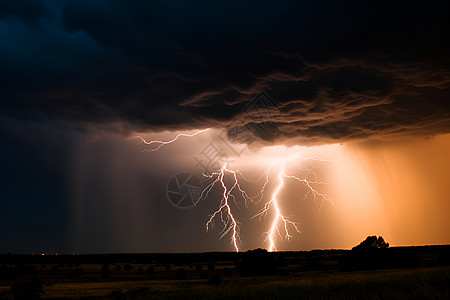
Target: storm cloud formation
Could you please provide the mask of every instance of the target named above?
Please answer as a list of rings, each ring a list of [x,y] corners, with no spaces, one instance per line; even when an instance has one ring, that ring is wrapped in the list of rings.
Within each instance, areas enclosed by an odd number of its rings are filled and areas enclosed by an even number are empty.
[[[271,143],[319,144],[411,135],[427,136],[450,132],[450,73],[449,8],[446,1],[426,3],[411,1],[342,2],[326,1],[302,2],[296,1],[195,1],[129,1],[10,1],[0,3],[0,113],[10,118],[40,121],[54,120],[79,126],[82,130],[100,127],[123,132],[150,130],[179,130],[210,127],[223,127],[236,117],[247,124],[255,121],[242,111],[246,104],[263,90],[279,103],[280,114],[270,118],[269,131],[261,138]]]

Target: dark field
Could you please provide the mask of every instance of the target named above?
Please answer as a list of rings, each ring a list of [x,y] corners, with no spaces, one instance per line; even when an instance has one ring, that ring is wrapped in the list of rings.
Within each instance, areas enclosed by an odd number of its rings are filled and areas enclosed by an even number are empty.
[[[259,250],[243,253],[158,254],[66,255],[16,255],[8,254],[0,255],[0,299],[29,299],[38,298],[42,290],[41,298],[60,299],[239,299],[282,299],[291,298],[314,299],[450,299],[450,246],[426,246],[422,247],[396,247],[374,251],[326,250],[269,253]]]

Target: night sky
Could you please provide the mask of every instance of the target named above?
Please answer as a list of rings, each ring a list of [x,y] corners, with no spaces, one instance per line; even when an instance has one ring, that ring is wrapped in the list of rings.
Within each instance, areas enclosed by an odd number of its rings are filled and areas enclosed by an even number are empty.
[[[450,11],[448,1],[419,2],[412,1],[173,1],[2,0],[0,6],[0,253],[184,252],[233,251],[228,235],[220,240],[220,221],[211,231],[205,232],[205,223],[220,201],[220,190],[216,190],[196,207],[181,209],[171,204],[166,194],[169,180],[181,172],[203,176],[196,159],[210,142],[225,137],[221,144],[246,150],[236,155],[228,153],[233,169],[245,168],[249,177],[256,178],[264,174],[264,164],[298,153],[313,159],[305,162],[327,185],[322,190],[334,204],[303,197],[305,188],[288,184],[282,195],[283,207],[299,226],[301,231],[289,242],[280,241],[279,250],[304,250],[318,248],[351,248],[370,234],[382,235],[392,245],[410,245],[450,243]],[[271,219],[251,218],[260,208],[257,204],[246,207],[242,204],[235,210],[241,226],[241,250],[267,246],[264,236]],[[262,91],[274,101],[277,110],[267,118],[248,113],[248,106]],[[193,133],[206,127],[212,130],[191,138],[185,137],[155,152],[146,152],[147,146],[137,138],[170,140],[178,133]],[[245,187],[253,194],[258,193],[258,186],[247,183]],[[277,184],[270,181],[268,195]]]

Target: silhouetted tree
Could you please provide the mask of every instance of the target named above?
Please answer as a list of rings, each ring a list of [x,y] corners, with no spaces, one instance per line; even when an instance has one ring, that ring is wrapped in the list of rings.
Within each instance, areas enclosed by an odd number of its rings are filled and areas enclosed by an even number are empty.
[[[276,274],[277,268],[277,262],[275,256],[270,253],[265,249],[258,248],[254,250],[250,250],[243,254],[241,261],[237,262],[236,265],[237,270],[240,272],[241,276],[258,276],[271,275]]]
[[[128,264],[125,264],[123,268],[125,270],[123,271],[128,271],[132,270],[132,266]]]
[[[369,236],[362,242],[358,245],[352,248],[352,250],[373,249],[379,249],[388,248],[390,243],[386,243],[383,238],[384,237],[379,236],[378,239],[376,235],[372,236]]]
[[[109,267],[109,265],[107,264],[103,264],[101,270],[101,272],[109,273],[110,272]]]
[[[410,258],[398,252],[388,251],[389,244],[380,236],[379,237],[375,236],[369,236],[357,246],[353,247],[351,253],[350,253],[342,258],[340,263],[342,271],[367,270],[385,269],[399,267],[411,267],[416,265],[415,261],[413,257]]]

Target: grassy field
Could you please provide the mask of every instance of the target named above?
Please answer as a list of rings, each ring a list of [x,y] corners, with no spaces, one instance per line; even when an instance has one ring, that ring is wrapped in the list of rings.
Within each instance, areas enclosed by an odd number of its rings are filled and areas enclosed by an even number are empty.
[[[186,288],[176,290],[172,292],[154,292],[153,298],[170,299],[300,299],[422,299],[449,299],[450,268],[437,269],[415,270],[398,270],[367,272],[358,272],[350,274],[335,273],[331,274],[306,274],[305,276],[284,278],[278,277],[259,279],[251,278],[244,280],[230,281],[219,287]]]
[[[417,247],[392,249],[381,256],[375,253],[361,256],[350,251],[332,250],[317,250],[306,252],[291,252],[264,254],[260,257],[247,254],[219,253],[191,254],[144,254],[49,257],[9,255],[0,256],[0,299],[19,299],[14,290],[14,286],[27,290],[31,282],[45,283],[42,298],[47,299],[254,299],[262,300],[267,299],[450,299],[450,280],[449,247]],[[251,271],[249,276],[244,276],[241,262],[247,261]],[[253,276],[269,270],[271,263],[277,266],[276,270],[264,276]],[[29,295],[20,299],[31,300]]]
[[[300,273],[292,276],[238,277],[224,278],[220,284],[210,285],[207,279],[179,280],[112,281],[108,282],[69,283],[56,283],[46,288],[43,298],[52,299],[183,299],[324,299],[450,299],[450,267],[429,268],[354,272],[310,272]]]

